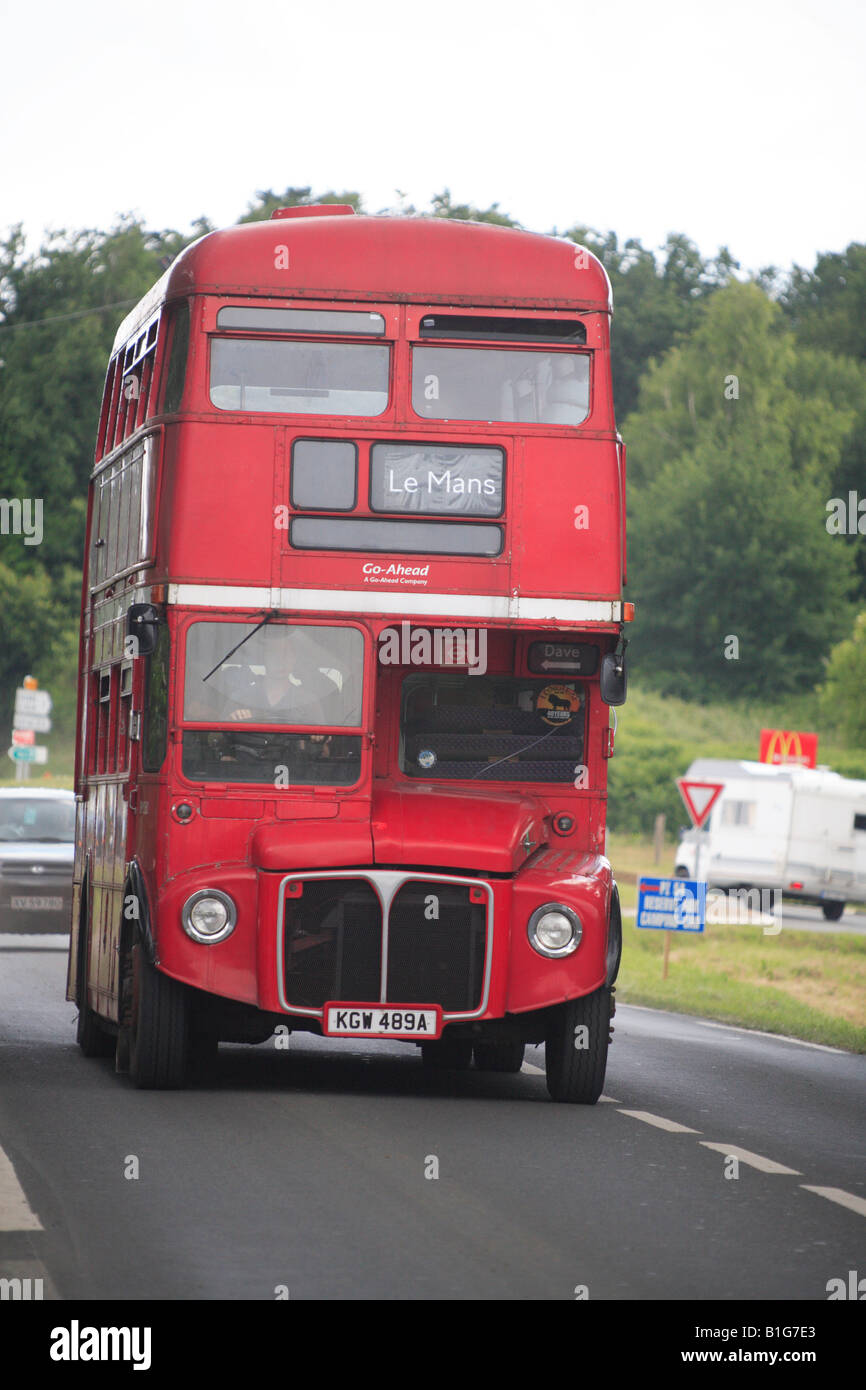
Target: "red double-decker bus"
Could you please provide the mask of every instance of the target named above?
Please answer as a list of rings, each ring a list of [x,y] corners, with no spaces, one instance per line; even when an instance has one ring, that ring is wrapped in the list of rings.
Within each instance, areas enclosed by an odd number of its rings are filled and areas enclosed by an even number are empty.
[[[357,216],[338,205],[282,209],[273,220],[209,234],[184,251],[120,327],[108,370],[89,501],[83,593],[76,787],[79,820],[67,996],[79,1004],[78,1040],[86,1055],[111,1054],[139,1087],[180,1086],[221,1040],[261,1042],[276,1032],[403,1040],[419,1046],[426,1065],[518,1071],[526,1043],[545,1042],[548,1089],[555,1100],[593,1103],[602,1091],[621,938],[618,894],[604,850],[610,706],[624,700],[625,452],[614,423],[609,356],[610,286],[600,263],[570,242],[498,227],[445,220]]]

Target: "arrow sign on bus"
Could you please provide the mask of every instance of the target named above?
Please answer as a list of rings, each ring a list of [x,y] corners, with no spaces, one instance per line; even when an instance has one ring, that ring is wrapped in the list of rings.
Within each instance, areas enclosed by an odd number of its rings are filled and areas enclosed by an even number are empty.
[[[713,806],[724,788],[724,784],[683,779],[677,779],[677,785],[695,829],[701,829],[709,817]]]

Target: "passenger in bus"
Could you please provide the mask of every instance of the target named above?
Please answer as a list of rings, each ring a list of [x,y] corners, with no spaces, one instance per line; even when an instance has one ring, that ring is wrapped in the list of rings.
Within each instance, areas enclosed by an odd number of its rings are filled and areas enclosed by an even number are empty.
[[[579,424],[586,418],[588,405],[588,359],[571,355],[557,354],[552,359],[552,379],[547,390],[544,418],[549,424]]]

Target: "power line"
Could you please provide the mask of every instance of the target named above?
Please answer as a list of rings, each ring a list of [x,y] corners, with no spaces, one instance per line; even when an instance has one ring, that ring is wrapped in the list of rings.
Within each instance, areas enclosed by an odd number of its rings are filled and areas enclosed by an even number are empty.
[[[16,329],[65,321],[118,308],[129,307],[137,303],[136,298],[96,307],[75,311],[65,314],[50,316],[41,319],[16,323],[0,323],[0,331],[12,331]]]

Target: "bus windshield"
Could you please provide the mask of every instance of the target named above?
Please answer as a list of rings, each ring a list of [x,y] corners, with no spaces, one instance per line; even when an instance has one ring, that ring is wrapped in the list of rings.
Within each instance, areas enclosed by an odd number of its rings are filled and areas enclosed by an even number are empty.
[[[321,414],[376,416],[384,411],[388,403],[389,349],[383,345],[255,339],[215,339],[212,345],[210,371],[210,400],[219,409],[316,415]]]
[[[476,420],[578,425],[589,415],[589,354],[583,353],[422,346],[413,348],[412,404],[416,414],[429,419]]]
[[[187,721],[218,723],[245,723],[291,726],[360,726],[363,665],[363,635],[355,628],[271,624],[256,631],[255,623],[195,622],[187,634],[184,716]],[[249,638],[225,661],[223,657],[245,638]]]
[[[184,720],[225,726],[221,729],[183,730],[183,773],[192,781],[231,783],[264,783],[287,788],[302,785],[353,786],[360,774],[361,738],[356,735],[281,732],[278,726],[306,728],[360,727],[363,671],[363,637],[355,628],[270,624],[261,628],[252,623],[196,622],[187,631]],[[271,726],[270,732],[252,726]]]

